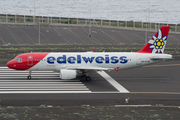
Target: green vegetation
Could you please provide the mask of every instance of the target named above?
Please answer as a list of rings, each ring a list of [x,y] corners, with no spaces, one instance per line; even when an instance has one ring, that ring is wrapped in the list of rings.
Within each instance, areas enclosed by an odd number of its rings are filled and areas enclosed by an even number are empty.
[[[58,20],[58,23],[70,24],[76,24],[77,22],[76,20],[76,22],[72,20]],[[69,22],[70,23],[68,23],[68,22]]]
[[[46,21],[41,19],[41,20],[39,21],[44,23]]]
[[[40,108],[45,108],[47,106],[43,105],[40,105]]]
[[[14,19],[15,18],[10,18],[10,21],[13,21]]]
[[[13,109],[15,107],[11,106],[7,106],[7,109]]]
[[[102,106],[92,106],[88,105],[74,106],[64,106],[62,111],[62,108],[57,106],[49,108],[45,107],[43,107],[47,105],[42,105],[38,106],[0,106],[3,110],[0,114],[0,119],[7,119],[22,120],[20,119],[28,120],[41,119],[46,120],[67,119],[87,119],[108,120],[115,120],[124,119],[133,120],[137,119],[139,120],[144,119],[142,120],[155,119],[159,120],[170,119],[179,119],[179,108],[174,108],[176,107],[171,108],[157,105],[159,106],[154,105],[153,107],[127,107],[122,107]],[[94,108],[92,109],[87,109],[89,108]],[[83,109],[81,108],[84,107]]]
[[[33,21],[29,18],[27,18],[26,21],[28,22]]]

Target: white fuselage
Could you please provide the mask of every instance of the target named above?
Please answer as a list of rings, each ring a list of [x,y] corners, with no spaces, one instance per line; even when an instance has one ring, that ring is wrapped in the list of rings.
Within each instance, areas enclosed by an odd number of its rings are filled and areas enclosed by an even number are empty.
[[[144,53],[124,52],[85,52],[71,53],[66,52],[62,53],[50,53],[37,64],[29,69],[30,71],[39,70],[47,70],[58,71],[61,69],[67,69],[68,67],[75,68],[81,67],[92,68],[108,68],[113,69],[117,67],[119,67],[119,70],[126,69],[143,66],[143,65],[147,65],[160,61],[164,59],[168,59],[172,58],[172,55],[166,54],[158,54]],[[151,59],[153,58],[158,58],[156,59]]]

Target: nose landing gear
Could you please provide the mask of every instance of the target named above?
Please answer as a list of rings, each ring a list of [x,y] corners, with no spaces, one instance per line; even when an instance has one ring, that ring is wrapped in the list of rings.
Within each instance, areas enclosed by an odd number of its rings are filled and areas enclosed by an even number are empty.
[[[29,79],[31,79],[31,75],[30,75],[26,77],[28,78],[27,79],[31,80]]]
[[[31,78],[31,71],[29,71],[29,75],[27,77],[28,80],[32,79]]]

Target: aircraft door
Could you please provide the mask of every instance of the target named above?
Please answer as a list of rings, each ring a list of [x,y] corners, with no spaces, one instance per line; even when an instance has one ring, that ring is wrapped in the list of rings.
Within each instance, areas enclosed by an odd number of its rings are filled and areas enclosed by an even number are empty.
[[[32,64],[33,66],[33,55],[28,55],[27,58],[27,65],[31,66]]]
[[[137,61],[136,65],[141,65],[142,64],[141,61],[141,55],[137,55],[136,58],[137,56]]]

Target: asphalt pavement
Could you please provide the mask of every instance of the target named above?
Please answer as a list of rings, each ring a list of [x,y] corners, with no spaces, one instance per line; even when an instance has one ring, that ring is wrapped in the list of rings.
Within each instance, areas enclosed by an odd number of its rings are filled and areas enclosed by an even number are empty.
[[[103,105],[108,104],[125,104],[125,99],[130,97],[130,104],[161,103],[173,105],[179,105],[180,95],[180,77],[179,73],[180,67],[180,62],[178,58],[173,60],[164,61],[153,65],[116,72],[116,71],[107,72],[102,74],[107,74],[111,77],[110,81],[100,73],[93,72],[89,75],[93,78],[91,82],[87,82],[81,77],[79,77],[74,80],[59,80],[59,73],[53,73],[52,71],[48,73],[40,72],[36,72],[32,73],[32,80],[30,81],[26,79],[28,72],[14,71],[4,67],[0,67],[0,103],[6,105],[38,105],[43,103],[46,104],[52,104],[71,105],[87,103]],[[118,44],[122,43],[131,44],[135,43],[144,44],[145,31],[138,31],[115,29],[92,28],[92,37],[88,37],[88,28],[86,27],[51,26],[41,26],[41,43],[46,44],[71,44],[75,43],[80,44]],[[39,26],[4,25],[0,25],[0,38],[1,36],[0,44],[6,43],[15,44],[34,44],[39,42]],[[180,41],[180,34],[169,34],[168,44],[178,44]],[[148,32],[149,39],[155,32]],[[122,92],[123,90],[127,90],[126,92]]]
[[[88,37],[89,32],[89,28],[85,26],[80,27],[72,26],[40,26],[40,39],[39,38],[39,27],[38,25],[34,26],[34,25],[30,26],[20,25],[4,25],[0,24],[0,38],[1,36],[0,44],[5,44],[3,43],[10,44],[39,44],[39,39],[41,44],[124,44],[122,43],[131,44],[135,44],[133,43],[140,44],[144,44],[146,39],[145,38],[146,32],[144,31],[131,30],[106,28],[98,28],[92,27],[92,37]],[[168,40],[167,44],[176,44],[180,43],[180,34],[169,33]],[[156,33],[154,32],[149,32],[148,30],[147,35],[147,40],[148,40]]]
[[[126,103],[123,101],[127,98],[130,98],[131,104],[154,103],[160,101],[165,104],[174,104],[179,105],[178,101],[180,98],[180,89],[179,74],[180,62],[175,60],[170,61],[165,61],[161,63],[128,70],[124,70],[117,72],[115,71],[107,72],[118,84],[125,88],[128,92],[124,93],[124,92],[118,90],[116,84],[110,84],[108,80],[95,72],[93,72],[89,75],[92,77],[92,81],[88,82],[84,81],[83,77],[79,77],[74,80],[59,80],[59,73],[50,72],[46,73],[42,72],[32,72],[32,80],[28,80],[26,79],[28,72],[17,71],[11,70],[5,67],[1,67],[0,78],[0,99],[2,104],[9,104],[8,100],[9,101],[16,101],[14,104],[20,105],[24,103],[30,105],[43,103],[49,101],[53,104],[60,103],[58,102],[51,102],[60,100],[62,105],[67,105],[66,100],[68,100],[70,105],[74,105],[75,103],[71,101],[80,101],[76,103],[87,103],[91,101],[92,104],[109,104],[111,103],[122,104]],[[29,101],[37,101],[36,103],[32,103]],[[16,103],[23,100],[25,102]],[[112,102],[107,103],[109,99]],[[104,101],[102,103],[99,101]]]

